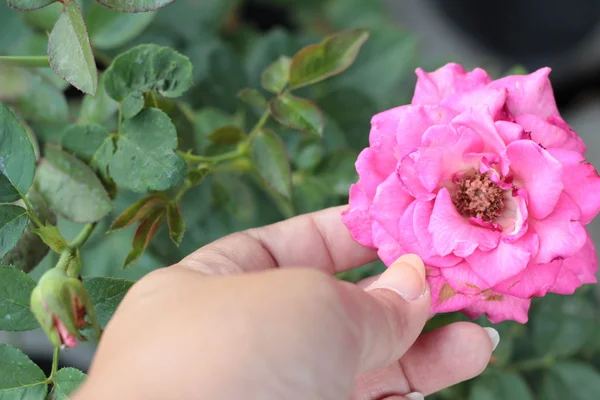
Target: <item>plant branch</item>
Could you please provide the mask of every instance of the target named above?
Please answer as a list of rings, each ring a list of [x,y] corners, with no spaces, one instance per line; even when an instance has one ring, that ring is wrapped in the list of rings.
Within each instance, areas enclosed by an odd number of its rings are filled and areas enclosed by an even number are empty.
[[[96,223],[89,223],[84,227],[73,241],[68,246],[72,249],[78,249],[83,246],[90,236],[96,226]]]
[[[257,123],[253,128],[248,137],[247,140],[249,142],[258,134],[265,124],[270,116],[270,109],[268,106],[267,108]]]
[[[59,354],[60,347],[59,346],[55,346],[53,352],[53,356],[51,373],[48,379],[49,383],[54,383],[54,378],[57,371],[58,370]]]
[[[0,63],[7,65],[11,65],[16,66],[23,67],[40,68],[38,67],[47,68],[50,66],[49,61],[47,56],[0,56]]]
[[[536,370],[537,369],[543,369],[552,367],[556,363],[556,359],[554,355],[549,354],[541,358],[529,359],[519,362],[507,367],[508,370],[516,372]]]
[[[227,161],[233,160],[243,155],[245,153],[239,149],[215,156],[201,156],[188,153],[180,151],[178,153],[183,157],[186,162],[195,163],[205,163],[214,164],[222,162]]]
[[[38,227],[38,228],[42,228],[45,226],[37,216],[34,209],[32,205],[26,197],[27,196],[21,196],[22,200],[26,207],[28,214],[31,219]]]

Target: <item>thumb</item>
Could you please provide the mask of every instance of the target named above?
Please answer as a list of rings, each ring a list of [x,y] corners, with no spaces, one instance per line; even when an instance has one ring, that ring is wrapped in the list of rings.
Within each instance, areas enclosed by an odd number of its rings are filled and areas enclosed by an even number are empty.
[[[359,358],[359,364],[357,373],[363,373],[388,366],[399,359],[413,344],[421,332],[428,318],[431,300],[429,289],[425,277],[425,266],[418,256],[410,254],[401,257],[395,262],[372,284],[363,291],[354,285],[345,285],[345,294],[348,314],[351,324],[354,328],[358,342]]]

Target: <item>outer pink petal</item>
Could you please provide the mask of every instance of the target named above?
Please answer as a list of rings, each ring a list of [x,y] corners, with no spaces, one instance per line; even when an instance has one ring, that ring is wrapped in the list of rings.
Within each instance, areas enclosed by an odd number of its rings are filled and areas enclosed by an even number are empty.
[[[518,274],[526,268],[529,262],[538,251],[539,243],[537,235],[533,234],[528,234],[513,243],[507,243],[501,240],[495,249],[485,252],[478,250],[466,258],[466,260],[471,269],[487,283],[487,287],[491,287]]]
[[[581,153],[585,155],[587,148],[583,141],[577,134],[561,117],[557,115],[553,115],[548,118],[547,122],[553,125],[557,126],[562,129],[569,134],[570,140],[566,142],[564,148],[572,149]]]
[[[453,253],[460,257],[465,257],[471,254],[478,248],[484,251],[490,250],[496,247],[500,239],[500,234],[498,231],[472,225],[463,217],[457,212],[452,202],[449,192],[446,188],[442,188],[438,193],[428,228],[433,240],[433,246],[439,255],[444,256]]]
[[[369,208],[371,200],[365,192],[361,180],[358,183],[351,186],[349,196],[349,207],[342,214],[342,220],[349,230],[350,234],[355,240],[367,247],[374,247],[371,228],[371,218],[369,214]]]
[[[515,276],[500,283],[492,289],[497,292],[522,298],[539,297],[545,296],[548,291],[555,283],[561,267],[562,260],[555,260],[545,264],[537,264],[533,263],[529,264],[525,270]]]
[[[377,152],[370,148],[365,148],[359,155],[355,165],[363,188],[368,198],[373,199],[375,195],[378,186],[391,174],[395,171],[397,161],[394,159],[389,161],[387,157],[382,157],[381,153]]]
[[[566,258],[572,256],[583,247],[587,239],[587,234],[585,229],[579,221],[580,216],[580,212],[577,206],[568,195],[563,193],[560,197],[555,209],[553,213],[543,220],[530,220],[530,226],[538,235],[540,239],[540,247],[535,262],[540,263],[547,263],[556,258]]]
[[[531,140],[548,149],[555,148],[559,148],[578,151],[582,150],[582,141],[571,129],[566,126],[569,130],[565,130],[561,127],[551,123],[535,115],[529,114],[524,114],[516,117],[517,123],[523,127],[524,131],[530,132]]]
[[[399,161],[397,168],[396,175],[406,191],[416,199],[425,200],[430,200],[435,198],[435,193],[425,188],[420,178],[419,163],[414,159],[419,160],[419,150],[415,148],[414,152],[408,154]]]
[[[568,295],[573,294],[582,284],[597,283],[596,273],[598,266],[598,259],[593,240],[587,232],[587,239],[583,248],[572,256],[560,261],[561,267],[554,285],[550,290],[550,292]]]
[[[440,269],[441,274],[448,283],[456,292],[467,295],[471,297],[478,296],[483,292],[492,286],[483,280],[480,276],[473,271],[469,264],[464,261],[452,267],[444,268]]]
[[[511,143],[507,147],[507,154],[511,164],[511,171],[515,176],[515,186],[525,188],[529,196],[528,209],[530,215],[537,219],[542,219],[549,215],[554,208],[563,189],[561,177],[562,173],[562,165],[555,159],[548,152],[532,141],[526,140],[520,140]]]
[[[451,125],[457,128],[462,127],[466,127],[475,131],[482,139],[484,144],[484,148],[478,152],[485,153],[491,153],[496,155],[500,162],[500,170],[504,176],[508,173],[508,162],[505,155],[506,149],[506,145],[497,130],[489,110],[487,106],[479,106],[470,109],[459,115],[452,121]]]
[[[495,118],[499,117],[504,106],[506,99],[507,93],[505,89],[498,89],[482,88],[471,91],[457,93],[446,98],[441,103],[441,104],[459,113],[466,111],[472,107],[480,107],[483,105],[487,106],[492,116]]]
[[[408,253],[403,246],[382,227],[378,222],[374,221],[372,225],[373,239],[374,244],[378,250],[378,255],[385,265],[389,266],[401,256]]]
[[[484,70],[477,68],[467,74],[463,67],[454,63],[449,63],[433,72],[428,73],[419,68],[415,71],[418,78],[414,95],[412,100],[412,104],[420,104],[433,105],[438,104],[445,98],[455,93],[465,92],[480,88],[484,86],[491,81],[490,77]]]
[[[400,182],[396,174],[392,174],[379,186],[369,211],[372,219],[377,222],[395,238],[399,238],[398,227],[401,218],[407,208],[414,199],[404,188]]]
[[[458,293],[452,290],[450,286],[444,278],[440,275],[436,276],[428,276],[427,278],[430,288],[432,301],[431,312],[434,313],[439,313],[459,311],[475,302],[477,298]]]
[[[550,81],[548,78],[551,68],[542,68],[531,74],[518,76],[510,76],[494,81],[487,86],[493,88],[504,88],[508,90],[508,95],[506,104],[509,112],[515,117],[525,114],[532,114],[537,115],[544,119],[554,115],[559,115]]]
[[[586,162],[584,157],[576,151],[557,149],[549,149],[550,154],[562,164],[563,169],[562,182],[564,186],[564,190],[579,207],[581,211],[580,223],[585,224],[591,222],[594,217],[600,212],[600,177],[592,164]]]
[[[506,295],[490,294],[489,296],[480,300],[465,308],[462,312],[471,319],[476,319],[485,314],[488,319],[494,324],[509,320],[513,320],[525,324],[528,320],[528,313],[531,303],[531,299],[523,299],[516,297]]]

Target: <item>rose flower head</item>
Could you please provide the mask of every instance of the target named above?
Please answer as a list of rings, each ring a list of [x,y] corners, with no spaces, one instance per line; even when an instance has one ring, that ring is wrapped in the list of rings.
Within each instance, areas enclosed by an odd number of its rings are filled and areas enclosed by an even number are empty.
[[[485,314],[493,324],[505,320],[527,321],[531,298],[543,296],[547,293],[571,294],[583,284],[596,282],[597,259],[594,245],[585,227],[600,210],[600,178],[594,167],[585,160],[586,145],[560,116],[549,79],[550,68],[543,68],[533,73],[492,80],[484,70],[478,68],[468,73],[458,64],[448,64],[431,73],[417,69],[418,79],[412,103],[373,116],[369,147],[359,154],[356,167],[360,180],[350,188],[350,206],[342,216],[354,239],[366,246],[376,248],[381,259],[388,266],[405,253],[415,253],[424,259],[432,295],[432,313],[460,311],[474,319]]]
[[[94,308],[81,281],[76,278],[70,277],[62,270],[53,268],[43,275],[31,295],[31,309],[42,328],[46,333],[50,341],[56,346],[77,347],[77,340],[86,340],[80,329],[92,327],[96,332],[98,338],[100,331]],[[89,321],[85,320],[86,315]]]

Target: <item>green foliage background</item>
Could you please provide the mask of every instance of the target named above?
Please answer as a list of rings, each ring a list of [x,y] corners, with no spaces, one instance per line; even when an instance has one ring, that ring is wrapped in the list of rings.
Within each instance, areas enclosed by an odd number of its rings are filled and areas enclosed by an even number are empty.
[[[169,231],[163,225],[135,266],[124,271],[121,267],[131,249],[135,226],[105,235],[112,221],[144,194],[120,190],[109,215],[102,220],[82,251],[84,277],[115,277],[135,280],[152,270],[176,262],[203,245],[232,232],[271,223],[290,216],[346,203],[349,186],[357,179],[353,164],[360,150],[368,145],[369,121],[376,112],[410,102],[416,66],[430,69],[440,65],[420,58],[417,38],[388,21],[382,4],[374,0],[254,0],[254,7],[275,5],[289,17],[288,24],[260,30],[257,22],[247,18],[242,0],[179,0],[153,13],[120,14],[84,0],[80,2],[100,69],[104,70],[117,55],[137,45],[149,43],[172,47],[190,58],[194,68],[194,86],[180,99],[160,105],[176,125],[181,149],[193,149],[198,154],[219,154],[230,149],[227,144],[214,145],[208,138],[217,128],[235,126],[248,131],[259,118],[236,95],[244,88],[260,89],[262,72],[282,55],[291,57],[304,46],[321,41],[324,36],[350,28],[367,28],[371,35],[352,67],[342,74],[294,93],[314,101],[322,108],[326,123],[322,137],[300,134],[274,123],[269,124],[283,140],[292,166],[292,205],[271,194],[235,164],[211,175],[184,196],[180,204],[187,229],[179,247],[169,239]],[[474,400],[585,399],[600,398],[600,328],[599,297],[592,287],[584,287],[573,297],[550,296],[534,302],[527,325],[508,322],[497,325],[502,339],[487,370],[480,377],[437,394],[431,399]],[[116,106],[104,93],[101,79],[97,99],[83,98],[48,68],[22,69],[0,65],[0,102],[8,102],[17,110],[28,131],[43,145],[62,143],[68,125],[79,122],[95,122],[116,130]],[[45,55],[49,32],[60,15],[62,5],[56,4],[35,11],[15,12],[1,2],[0,7],[0,55]],[[346,273],[339,278],[355,281],[382,271],[382,263],[374,263]],[[116,304],[102,303],[104,286],[90,287],[91,296],[100,305],[103,324]],[[58,226],[68,241],[73,239],[84,225],[58,217]],[[58,262],[58,254],[50,253],[30,274],[35,280]],[[83,379],[76,370],[62,369],[56,378],[69,388]],[[31,391],[46,392],[46,383],[35,365],[30,365]],[[428,330],[463,318],[459,313],[436,316],[427,326]],[[23,356],[0,344],[0,371],[3,360],[20,360]],[[489,325],[483,318],[479,323]]]

